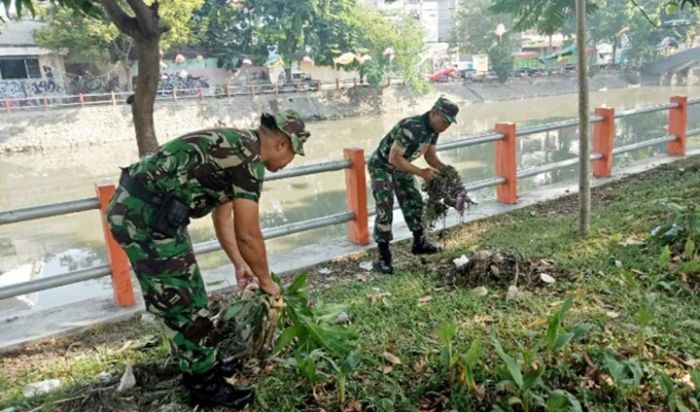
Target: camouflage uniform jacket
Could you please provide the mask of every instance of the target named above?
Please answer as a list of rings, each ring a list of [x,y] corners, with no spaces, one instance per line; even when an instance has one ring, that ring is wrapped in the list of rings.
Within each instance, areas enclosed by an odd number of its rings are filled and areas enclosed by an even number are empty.
[[[201,217],[209,213],[218,206],[236,198],[243,198],[258,202],[262,187],[265,169],[260,156],[260,144],[258,136],[254,130],[216,129],[198,131],[185,135],[165,144],[156,153],[148,155],[128,168],[129,174],[151,191],[170,194],[189,206],[191,217]]]
[[[381,166],[391,169],[395,168],[389,162],[389,155],[392,145],[395,143],[401,148],[405,150],[403,157],[410,161],[414,161],[423,155],[428,149],[429,145],[435,145],[440,135],[431,128],[429,121],[429,111],[421,115],[405,118],[398,122],[385,136],[380,142],[378,148],[373,154],[370,160],[370,164],[374,166]]]

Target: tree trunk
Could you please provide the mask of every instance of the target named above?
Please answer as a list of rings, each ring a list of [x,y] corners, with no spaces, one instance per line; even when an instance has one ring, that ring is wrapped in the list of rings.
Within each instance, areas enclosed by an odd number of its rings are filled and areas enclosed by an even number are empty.
[[[159,146],[156,136],[153,117],[153,107],[159,81],[159,68],[160,53],[159,45],[160,35],[153,35],[136,40],[138,55],[138,76],[134,101],[132,105],[132,111],[137,143],[140,156],[150,153],[155,152]]]
[[[589,135],[589,107],[588,84],[586,51],[585,30],[585,12],[586,0],[576,0],[577,26],[578,77],[579,95],[579,166],[580,170],[579,183],[579,206],[580,210],[579,229],[580,235],[584,236],[590,231],[590,210],[591,206],[590,179],[590,158]]]
[[[286,81],[289,85],[290,84],[293,82],[292,74],[292,70],[291,66],[287,68],[285,68]]]

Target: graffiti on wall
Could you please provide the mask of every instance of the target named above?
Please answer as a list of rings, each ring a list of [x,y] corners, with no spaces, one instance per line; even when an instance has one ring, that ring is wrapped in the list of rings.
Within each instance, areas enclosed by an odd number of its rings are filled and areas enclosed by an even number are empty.
[[[88,74],[83,75],[76,75],[70,76],[71,78],[69,85],[71,94],[75,94],[82,93],[86,94],[91,93],[108,93],[113,91],[116,92],[120,91],[120,84],[118,75],[114,74],[107,76],[106,75],[98,76]]]
[[[158,87],[158,94],[161,96],[169,96],[173,94],[173,89],[177,89],[178,95],[194,95],[198,93],[198,89],[208,89],[210,85],[206,76],[194,76],[190,75],[185,72],[181,72],[177,73],[161,73],[161,75]]]
[[[24,79],[0,80],[0,98],[17,99],[27,99],[12,102],[14,105],[25,106],[38,106],[43,104],[43,97],[47,95],[62,95],[64,91],[62,87],[55,81],[52,68],[44,64],[43,68],[44,77],[40,79]]]

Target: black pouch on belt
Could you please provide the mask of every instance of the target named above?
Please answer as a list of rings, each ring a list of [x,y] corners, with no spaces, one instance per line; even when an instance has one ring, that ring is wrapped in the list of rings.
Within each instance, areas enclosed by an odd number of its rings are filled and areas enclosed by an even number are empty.
[[[182,227],[188,225],[190,221],[189,216],[189,209],[187,205],[176,199],[171,197],[164,199],[163,203],[157,207],[152,225],[151,224],[152,229],[169,237],[174,237],[178,230]]]
[[[151,225],[151,229],[164,235],[173,238],[179,229],[189,224],[189,209],[186,204],[171,196],[161,193],[156,194],[149,191],[139,182],[130,176],[124,169],[119,183],[131,194],[152,206],[155,212]]]

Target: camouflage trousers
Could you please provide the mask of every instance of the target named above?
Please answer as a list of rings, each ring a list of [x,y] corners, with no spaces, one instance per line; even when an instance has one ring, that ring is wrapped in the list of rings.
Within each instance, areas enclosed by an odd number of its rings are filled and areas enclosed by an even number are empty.
[[[368,168],[371,179],[371,185],[377,212],[375,220],[373,235],[375,242],[390,242],[393,238],[392,229],[394,196],[395,192],[406,223],[410,230],[414,232],[422,228],[422,220],[423,204],[421,195],[417,187],[415,177],[411,174],[396,170],[373,155],[368,164]]]
[[[202,373],[213,367],[216,361],[216,351],[210,336],[214,327],[208,307],[207,296],[199,268],[194,255],[190,238],[186,226],[179,229],[174,237],[168,237],[149,229],[155,211],[152,207],[139,199],[130,195],[124,188],[119,187],[110,202],[107,212],[107,220],[114,238],[126,252],[140,284],[147,311],[157,316],[167,328],[169,340],[176,353],[180,370],[187,373]]]

